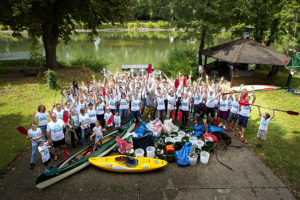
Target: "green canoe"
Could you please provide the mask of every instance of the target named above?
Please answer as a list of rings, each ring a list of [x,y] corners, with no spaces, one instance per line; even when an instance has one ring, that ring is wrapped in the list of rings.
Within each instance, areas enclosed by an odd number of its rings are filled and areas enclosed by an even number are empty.
[[[123,139],[127,137],[128,133],[132,132],[135,126],[135,123],[130,122],[125,125],[109,133],[104,135],[102,143],[103,143],[101,147],[91,154],[87,156],[85,155],[93,149],[94,142],[92,141],[72,154],[57,165],[49,171],[41,174],[39,176],[36,180],[36,188],[42,189],[47,187],[77,172],[91,164],[87,161],[91,157],[104,156],[108,154],[116,145],[116,135]]]

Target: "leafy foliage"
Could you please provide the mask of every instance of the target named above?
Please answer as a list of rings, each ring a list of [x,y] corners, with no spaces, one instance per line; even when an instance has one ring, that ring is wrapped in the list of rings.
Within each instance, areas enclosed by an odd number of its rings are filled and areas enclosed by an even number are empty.
[[[189,47],[185,47],[181,48],[176,48],[172,49],[169,53],[166,61],[162,61],[159,65],[158,68],[162,71],[166,73],[166,75],[170,76],[172,71],[172,76],[177,75],[180,71],[184,76],[188,76],[191,70],[193,71],[193,78],[197,77],[198,61],[197,50],[194,49]]]
[[[57,89],[58,87],[58,82],[56,72],[49,69],[45,72],[45,76],[47,80],[47,84],[49,89]]]
[[[88,57],[80,57],[82,58],[77,58],[69,61],[61,62],[64,66],[69,67],[82,67],[83,62],[84,63],[86,67],[91,69],[92,71],[97,72],[97,73],[102,71],[104,67],[106,67],[109,63],[102,59],[103,60],[100,60]]]

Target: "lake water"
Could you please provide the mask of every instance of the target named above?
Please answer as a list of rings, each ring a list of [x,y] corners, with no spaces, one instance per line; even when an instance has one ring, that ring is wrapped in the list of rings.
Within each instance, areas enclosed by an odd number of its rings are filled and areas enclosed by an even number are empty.
[[[101,32],[96,36],[90,37],[88,33],[81,33],[72,35],[69,44],[66,46],[62,40],[57,47],[57,56],[59,61],[69,61],[73,59],[83,58],[96,59],[103,59],[109,63],[107,67],[110,71],[115,71],[116,67],[120,69],[122,65],[137,64],[147,64],[151,63],[155,66],[159,65],[159,63],[165,59],[172,48],[174,48],[186,45],[198,48],[200,42],[194,41],[184,41],[178,38],[179,33],[173,32],[135,32],[132,31],[128,32]],[[0,53],[4,52],[25,51],[32,51],[31,43],[26,36],[19,39],[15,38],[8,34],[0,34]],[[222,33],[214,38],[206,44],[206,47],[223,43],[231,40],[229,33]],[[43,53],[42,43],[40,40],[37,48],[39,52]]]

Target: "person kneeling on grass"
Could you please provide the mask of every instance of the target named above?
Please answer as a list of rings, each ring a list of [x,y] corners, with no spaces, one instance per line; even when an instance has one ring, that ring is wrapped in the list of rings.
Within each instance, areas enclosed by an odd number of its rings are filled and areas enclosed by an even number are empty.
[[[100,147],[102,145],[102,141],[103,137],[102,131],[105,131],[105,129],[102,129],[101,125],[100,127],[100,122],[98,121],[96,121],[95,126],[92,131],[93,131],[93,133],[90,137],[91,141],[94,135],[95,137],[95,143],[93,148],[93,152],[95,151],[99,143],[100,143]]]
[[[258,109],[258,110],[261,120],[259,128],[257,135],[258,143],[255,147],[262,148],[263,144],[263,143],[266,139],[267,131],[269,123],[275,116],[275,111],[273,108],[273,115],[274,116],[270,117],[270,114],[266,112],[262,117],[261,111],[259,106]]]
[[[51,160],[50,155],[49,149],[47,148],[51,148],[50,144],[49,146],[47,141],[46,141],[44,142],[39,142],[38,147],[38,149],[40,153],[42,158],[43,164],[47,167]]]

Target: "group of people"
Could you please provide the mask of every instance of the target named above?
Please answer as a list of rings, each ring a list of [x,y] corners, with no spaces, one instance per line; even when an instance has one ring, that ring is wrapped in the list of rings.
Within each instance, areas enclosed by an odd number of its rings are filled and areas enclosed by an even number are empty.
[[[34,114],[31,128],[28,132],[28,136],[32,141],[32,154],[30,167],[34,168],[34,160],[37,148],[41,153],[43,162],[47,166],[50,160],[49,147],[54,146],[54,160],[58,160],[58,148],[66,149],[66,139],[74,148],[76,144],[86,145],[87,141],[91,139],[95,136],[95,149],[103,136],[102,131],[110,131],[114,128],[120,127],[122,124],[134,119],[137,125],[139,122],[153,120],[157,118],[162,121],[172,118],[177,122],[179,114],[183,116],[181,122],[184,127],[188,122],[196,125],[202,122],[205,126],[207,133],[207,124],[213,124],[217,118],[221,123],[218,125],[226,131],[231,127],[236,132],[236,136],[241,135],[241,141],[244,142],[244,136],[251,110],[251,105],[247,106],[243,106],[238,103],[241,98],[249,102],[252,97],[252,105],[256,99],[255,93],[253,88],[252,95],[248,94],[246,90],[242,90],[242,84],[239,92],[235,94],[225,84],[222,77],[218,83],[210,82],[207,75],[205,81],[202,80],[202,76],[193,81],[191,71],[188,77],[182,76],[180,72],[176,77],[169,78],[165,73],[160,72],[158,76],[154,74],[143,74],[142,69],[140,74],[134,75],[133,71],[120,75],[117,70],[115,75],[108,75],[104,72],[104,79],[97,81],[94,75],[92,81],[80,85],[75,81],[65,89],[62,85],[61,94],[62,96],[61,103],[56,103],[49,112],[46,112],[46,108],[43,104],[38,106],[38,112]],[[265,132],[271,117],[267,112],[262,118],[260,130],[258,135],[260,139],[258,147],[262,146],[262,141],[265,140]],[[63,122],[64,111],[68,111],[68,122]],[[70,141],[66,136],[67,131],[70,135]]]

